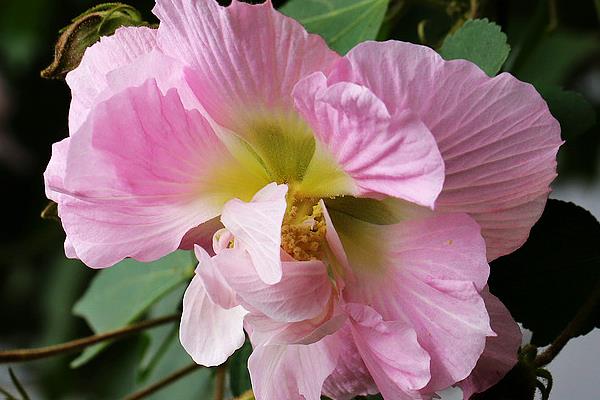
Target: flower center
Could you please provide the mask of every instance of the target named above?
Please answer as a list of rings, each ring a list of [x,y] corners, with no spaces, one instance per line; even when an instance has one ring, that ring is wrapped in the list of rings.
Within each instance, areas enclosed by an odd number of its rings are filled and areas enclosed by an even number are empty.
[[[290,256],[299,261],[305,261],[323,258],[325,249],[325,242],[326,224],[320,204],[310,201],[304,200],[304,201],[292,204],[288,209],[283,221],[281,233],[281,246]]]

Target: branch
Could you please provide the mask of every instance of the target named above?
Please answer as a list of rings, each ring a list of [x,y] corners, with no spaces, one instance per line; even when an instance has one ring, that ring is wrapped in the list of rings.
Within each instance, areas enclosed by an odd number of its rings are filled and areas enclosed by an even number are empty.
[[[479,7],[479,0],[470,0],[470,9],[468,13],[468,18],[471,19],[476,19],[478,15]]]
[[[173,383],[182,378],[188,374],[202,367],[197,364],[193,363],[177,371],[163,379],[137,392],[131,394],[127,396],[124,400],[137,400],[142,399],[148,396]]]
[[[215,379],[215,387],[214,400],[224,400],[225,388],[226,368],[226,364],[222,364],[224,365],[219,366],[216,372]]]
[[[5,396],[5,400],[17,400],[17,398],[1,387],[0,388],[0,394],[4,395]]]
[[[561,333],[550,345],[547,349],[536,357],[535,364],[538,367],[542,367],[550,363],[560,352],[565,346],[569,340],[579,335],[582,329],[600,302],[600,283],[598,283],[588,300],[584,303],[575,316]]]
[[[34,349],[21,349],[5,351],[0,351],[0,363],[20,362],[34,360],[53,356],[59,354],[73,352],[103,341],[120,338],[148,329],[171,322],[177,321],[181,315],[172,315],[156,319],[149,320],[112,331],[83,338],[78,339],[60,344]]]

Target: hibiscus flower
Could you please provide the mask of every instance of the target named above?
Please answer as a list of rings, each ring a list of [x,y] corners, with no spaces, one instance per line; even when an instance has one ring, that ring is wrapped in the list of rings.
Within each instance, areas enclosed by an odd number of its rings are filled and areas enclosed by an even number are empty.
[[[179,248],[195,249],[200,263],[185,296],[180,336],[183,345],[198,364],[219,365],[243,344],[245,328],[255,349],[249,363],[256,399],[320,399],[321,392],[337,400],[379,391],[388,399],[429,399],[438,390],[460,383],[467,397],[492,385],[515,363],[520,334],[508,311],[487,291],[488,262],[519,247],[542,212],[556,168],[555,156],[561,143],[558,124],[535,89],[505,73],[491,79],[470,61],[445,61],[430,48],[396,41],[362,43],[343,57],[331,51],[320,37],[308,34],[299,23],[275,11],[269,2],[254,6],[236,1],[224,8],[212,0],[159,0],[154,10],[161,22],[157,30],[142,27],[122,28],[87,50],[80,66],[66,77],[73,95],[69,117],[70,136],[55,145],[45,176],[47,196],[56,202],[66,235],[65,252],[95,268],[107,267],[128,256],[143,261],[155,260]]]

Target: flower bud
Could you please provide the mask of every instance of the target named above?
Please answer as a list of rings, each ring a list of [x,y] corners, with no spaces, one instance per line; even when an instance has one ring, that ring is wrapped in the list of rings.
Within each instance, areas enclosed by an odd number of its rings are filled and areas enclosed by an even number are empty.
[[[53,62],[41,72],[41,77],[49,79],[63,79],[67,73],[78,66],[86,49],[99,40],[101,36],[108,36],[113,34],[118,27],[125,26],[137,26],[146,24],[137,10],[131,6],[119,3],[107,3],[93,7],[72,20],[71,24],[62,29],[55,47],[55,53]]]

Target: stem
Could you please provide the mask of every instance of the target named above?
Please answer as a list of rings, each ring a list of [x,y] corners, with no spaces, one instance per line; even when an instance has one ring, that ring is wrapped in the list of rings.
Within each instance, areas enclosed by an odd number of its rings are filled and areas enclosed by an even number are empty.
[[[470,0],[470,6],[469,15],[469,19],[476,19],[478,15],[479,7],[479,0]]]
[[[556,0],[549,0],[548,3],[548,24],[546,28],[547,33],[548,32],[552,32],[557,28],[558,24],[558,13],[557,9]]]
[[[214,400],[224,400],[225,388],[226,368],[226,364],[222,364],[224,365],[219,366],[216,372],[215,379],[215,389]]]
[[[561,333],[550,345],[547,349],[536,357],[535,364],[538,368],[544,366],[550,363],[560,352],[563,349],[570,339],[580,335],[581,330],[589,319],[589,318],[595,310],[597,305],[600,301],[600,283],[598,283],[591,295],[579,310],[575,316]]]
[[[19,393],[21,397],[22,400],[30,400],[29,396],[18,379],[17,378],[14,372],[11,368],[7,369],[9,370],[10,377],[15,387]]]
[[[21,349],[5,351],[0,352],[0,363],[19,362],[34,360],[53,356],[59,354],[72,352],[106,340],[121,338],[138,332],[171,322],[177,321],[181,315],[172,315],[164,317],[146,321],[115,330],[55,345],[33,349]]]
[[[406,5],[406,0],[398,0],[398,1],[391,3],[388,9],[387,14],[384,19],[384,22],[387,22],[393,19],[403,11]]]
[[[5,400],[17,400],[17,398],[4,389],[0,387],[0,394],[4,395],[5,396]]]
[[[182,378],[188,374],[202,367],[197,364],[193,363],[179,370],[159,381],[137,392],[135,392],[127,396],[124,400],[137,400],[142,399],[148,396],[173,383]]]

